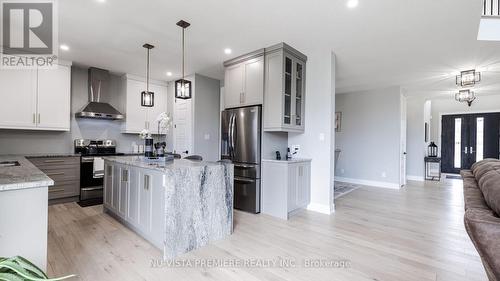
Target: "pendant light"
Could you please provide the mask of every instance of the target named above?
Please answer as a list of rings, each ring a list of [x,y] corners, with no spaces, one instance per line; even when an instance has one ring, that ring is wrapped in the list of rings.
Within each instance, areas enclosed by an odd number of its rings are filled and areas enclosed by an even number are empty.
[[[481,81],[481,73],[476,71],[475,69],[471,69],[473,70],[462,71],[459,76],[458,74],[456,77],[456,85],[462,87],[473,87],[473,86]]]
[[[180,20],[176,25],[182,28],[182,79],[176,80],[175,83],[175,97],[181,99],[190,99],[192,95],[191,96],[192,90],[192,86],[191,81],[186,80],[185,77],[185,39],[184,32],[185,34],[185,29],[191,25],[187,22],[183,20]]]
[[[457,93],[455,95],[455,100],[459,102],[465,102],[467,103],[469,107],[473,104],[472,103],[476,98],[474,91],[472,91],[469,89],[465,90],[461,90]]]
[[[141,92],[141,106],[146,107],[154,107],[154,92],[150,92],[149,89],[149,84],[150,64],[150,50],[154,48],[154,46],[146,43],[142,46],[146,49],[147,49],[147,64],[146,85],[146,91]]]

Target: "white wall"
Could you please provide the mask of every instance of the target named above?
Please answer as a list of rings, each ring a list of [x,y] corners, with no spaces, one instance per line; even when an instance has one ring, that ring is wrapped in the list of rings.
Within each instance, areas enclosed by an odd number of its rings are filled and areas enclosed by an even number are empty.
[[[320,49],[310,46],[311,49],[303,48],[298,48],[308,56],[306,73],[305,128],[305,134],[299,134],[289,133],[288,146],[297,145],[301,146],[300,157],[307,158],[312,158],[311,183],[311,202],[308,209],[329,214],[334,210],[333,199],[333,161],[334,133],[332,128],[335,104],[335,54],[330,50],[324,49]]]
[[[336,170],[336,179],[386,187],[398,188],[400,183],[400,152],[401,130],[401,87],[390,87],[392,88],[336,95],[336,112],[342,112],[341,131],[336,133],[335,143],[337,148],[341,150]]]

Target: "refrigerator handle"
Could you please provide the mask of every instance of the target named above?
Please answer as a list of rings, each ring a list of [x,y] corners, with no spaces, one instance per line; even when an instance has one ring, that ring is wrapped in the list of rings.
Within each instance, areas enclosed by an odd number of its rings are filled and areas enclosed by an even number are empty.
[[[229,155],[232,160],[233,158],[233,148],[234,150],[232,143],[232,134],[233,132],[232,127],[234,114],[231,114],[230,118],[229,119],[228,133],[228,137]]]

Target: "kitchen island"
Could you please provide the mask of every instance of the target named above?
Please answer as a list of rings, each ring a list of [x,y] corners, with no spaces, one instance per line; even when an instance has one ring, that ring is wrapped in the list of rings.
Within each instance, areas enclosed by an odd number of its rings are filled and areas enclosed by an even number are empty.
[[[114,156],[104,158],[105,162],[104,193],[104,211],[137,233],[158,248],[164,251],[164,259],[173,258],[179,255],[204,246],[213,241],[224,239],[232,233],[233,223],[233,164],[184,160],[177,160],[166,162],[147,160],[141,156]]]
[[[23,256],[45,271],[47,264],[47,242],[48,220],[48,187],[53,185],[54,181],[46,175],[23,156],[0,156],[0,257]]]

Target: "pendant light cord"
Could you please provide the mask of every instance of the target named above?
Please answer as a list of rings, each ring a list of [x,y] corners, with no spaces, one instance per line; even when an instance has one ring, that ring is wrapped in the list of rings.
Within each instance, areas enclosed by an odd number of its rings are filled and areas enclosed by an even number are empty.
[[[148,47],[147,52],[147,82],[146,80],[147,87],[146,91],[149,96],[149,79],[150,63],[150,50]]]
[[[184,32],[185,34],[185,29],[183,26],[182,33],[182,86],[185,92],[185,87],[184,83],[185,77],[185,37]]]

